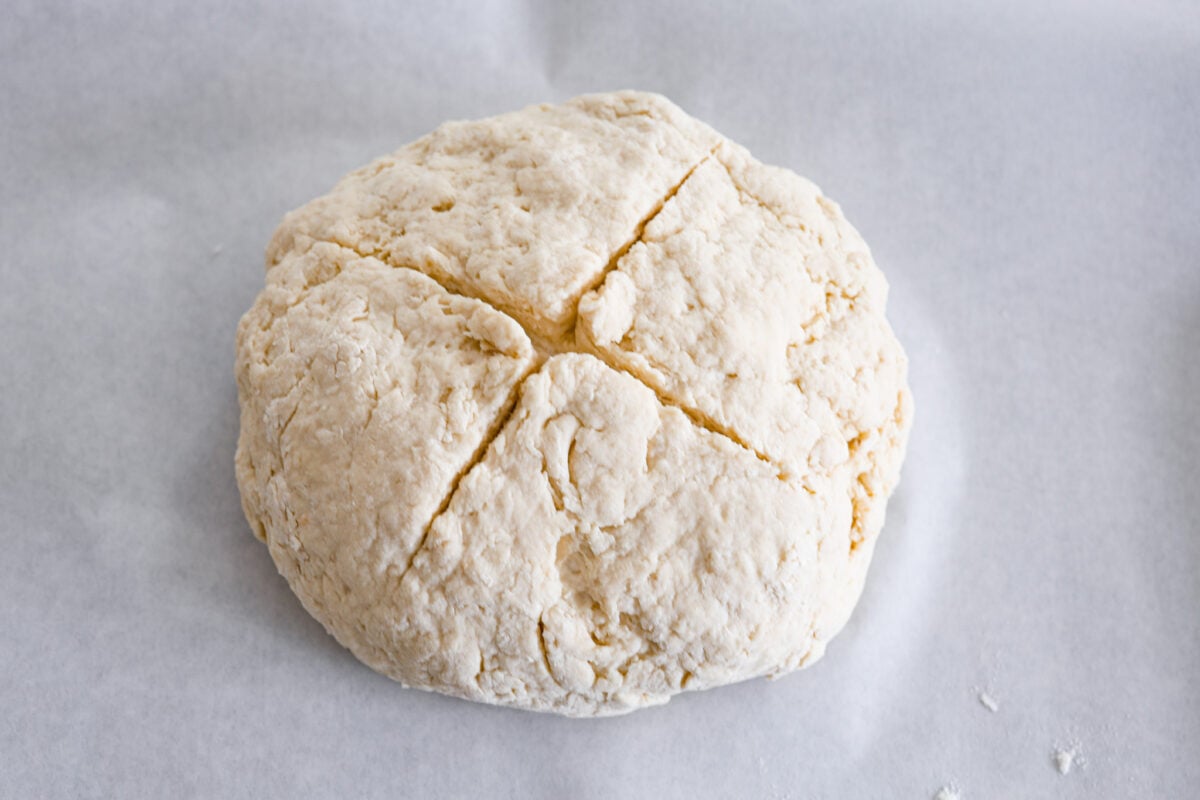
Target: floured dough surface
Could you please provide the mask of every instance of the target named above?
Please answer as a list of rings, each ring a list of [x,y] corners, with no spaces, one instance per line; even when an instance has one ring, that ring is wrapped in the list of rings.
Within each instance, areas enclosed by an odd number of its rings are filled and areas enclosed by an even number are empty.
[[[724,437],[695,426],[679,410],[662,406],[648,387],[585,354],[553,356],[524,386],[520,405],[479,466],[470,472],[435,527],[401,590],[400,605],[410,611],[400,628],[413,638],[405,652],[418,655],[403,671],[430,685],[449,673],[467,697],[584,714],[630,709],[665,700],[676,691],[726,683],[731,675],[772,673],[789,669],[822,651],[819,633],[826,611],[815,588],[844,582],[847,559],[820,559],[822,547],[846,551],[849,507],[822,504],[795,482],[781,480],[777,469]],[[423,613],[430,606],[458,613]]]
[[[532,365],[533,350],[520,326],[485,304],[450,294],[420,273],[392,268],[330,244],[319,244],[300,256],[290,255],[271,271],[270,284],[239,327],[238,372],[243,421],[236,462],[246,515],[295,590],[318,619],[345,619],[337,629],[339,638],[358,653],[378,647],[378,632],[351,623],[387,597],[387,580],[405,570],[456,476],[469,464],[512,399],[519,381]]]
[[[702,417],[738,441],[801,478],[841,468],[855,474],[858,540],[880,527],[866,518],[882,514],[887,495],[897,479],[910,403],[905,381],[906,359],[884,316],[887,285],[860,236],[814,184],[790,172],[758,163],[742,148],[729,143],[704,162],[659,212],[597,290],[584,297],[579,308],[578,338],[603,358],[635,374],[674,403]]]
[[[580,716],[618,713],[666,701],[675,693],[787,672],[818,658],[855,605],[900,467],[911,416],[905,357],[884,317],[887,286],[860,237],[817,187],[787,171],[763,165],[659,96],[622,91],[477,121],[453,123],[346,177],[331,193],[288,215],[269,247],[266,287],[239,327],[237,375],[243,416],[236,467],[247,518],[308,610],[364,662],[407,685],[481,701]]]
[[[362,254],[375,254],[390,264],[422,271],[455,291],[488,300],[538,335],[557,340],[568,333],[579,295],[599,278],[612,254],[632,239],[640,222],[653,213],[693,165],[719,143],[721,137],[662,98],[640,92],[579,97],[560,106],[543,105],[481,121],[447,123],[429,135],[346,176],[331,193],[288,215],[271,243],[267,257],[271,262],[316,240],[335,241]]]

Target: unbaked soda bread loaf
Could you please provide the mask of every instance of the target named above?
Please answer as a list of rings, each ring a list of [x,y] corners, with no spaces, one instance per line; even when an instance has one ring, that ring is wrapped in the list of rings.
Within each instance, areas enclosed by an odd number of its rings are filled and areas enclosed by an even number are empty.
[[[242,413],[236,467],[246,518],[307,610],[363,662],[406,685],[478,701],[577,716],[616,714],[667,701],[675,693],[788,672],[818,659],[857,601],[899,472],[912,415],[905,356],[885,318],[887,285],[859,234],[814,184],[786,170],[767,166],[658,95],[617,91],[475,121],[452,123],[344,177],[331,192],[288,214],[268,247],[266,285],[238,328],[236,369]]]

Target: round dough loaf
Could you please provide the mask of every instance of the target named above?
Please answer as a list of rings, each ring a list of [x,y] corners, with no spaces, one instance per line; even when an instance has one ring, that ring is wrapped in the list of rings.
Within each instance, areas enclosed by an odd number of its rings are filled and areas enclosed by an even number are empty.
[[[587,96],[478,121],[454,122],[347,176],[328,194],[287,215],[268,248],[266,286],[238,328],[237,375],[242,415],[236,467],[247,519],[306,608],[361,661],[404,684],[473,700],[578,716],[614,714],[666,701],[677,692],[788,672],[815,660],[846,621],[858,597],[900,466],[912,414],[905,357],[884,316],[887,286],[861,238],[816,186],[786,170],[767,166],[657,95],[622,92]]]

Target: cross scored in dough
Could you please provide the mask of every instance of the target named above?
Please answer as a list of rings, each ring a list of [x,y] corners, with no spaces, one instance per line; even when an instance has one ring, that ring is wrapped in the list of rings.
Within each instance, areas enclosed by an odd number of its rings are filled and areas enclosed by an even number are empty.
[[[266,287],[239,326],[237,373],[243,417],[236,466],[247,519],[307,609],[366,664],[408,685],[475,700],[580,716],[614,714],[665,701],[677,692],[787,672],[818,658],[856,603],[900,466],[911,418],[905,358],[884,317],[887,286],[860,237],[813,184],[785,170],[768,167],[656,95],[622,91],[472,122],[452,123],[343,179],[333,191],[287,216],[268,247]]]

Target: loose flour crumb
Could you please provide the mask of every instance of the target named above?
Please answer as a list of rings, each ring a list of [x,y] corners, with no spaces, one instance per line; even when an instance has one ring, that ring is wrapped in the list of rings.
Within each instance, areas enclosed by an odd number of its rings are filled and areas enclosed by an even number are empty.
[[[948,784],[948,785],[941,787],[934,796],[934,800],[961,800],[961,796],[957,788],[952,784]]]
[[[1053,764],[1060,775],[1064,776],[1070,773],[1074,767],[1083,767],[1085,762],[1080,752],[1078,744],[1074,744],[1067,747],[1056,747],[1052,755]]]
[[[998,711],[999,705],[997,701],[988,693],[985,691],[978,691],[978,699],[981,705],[990,712],[994,713]]]

